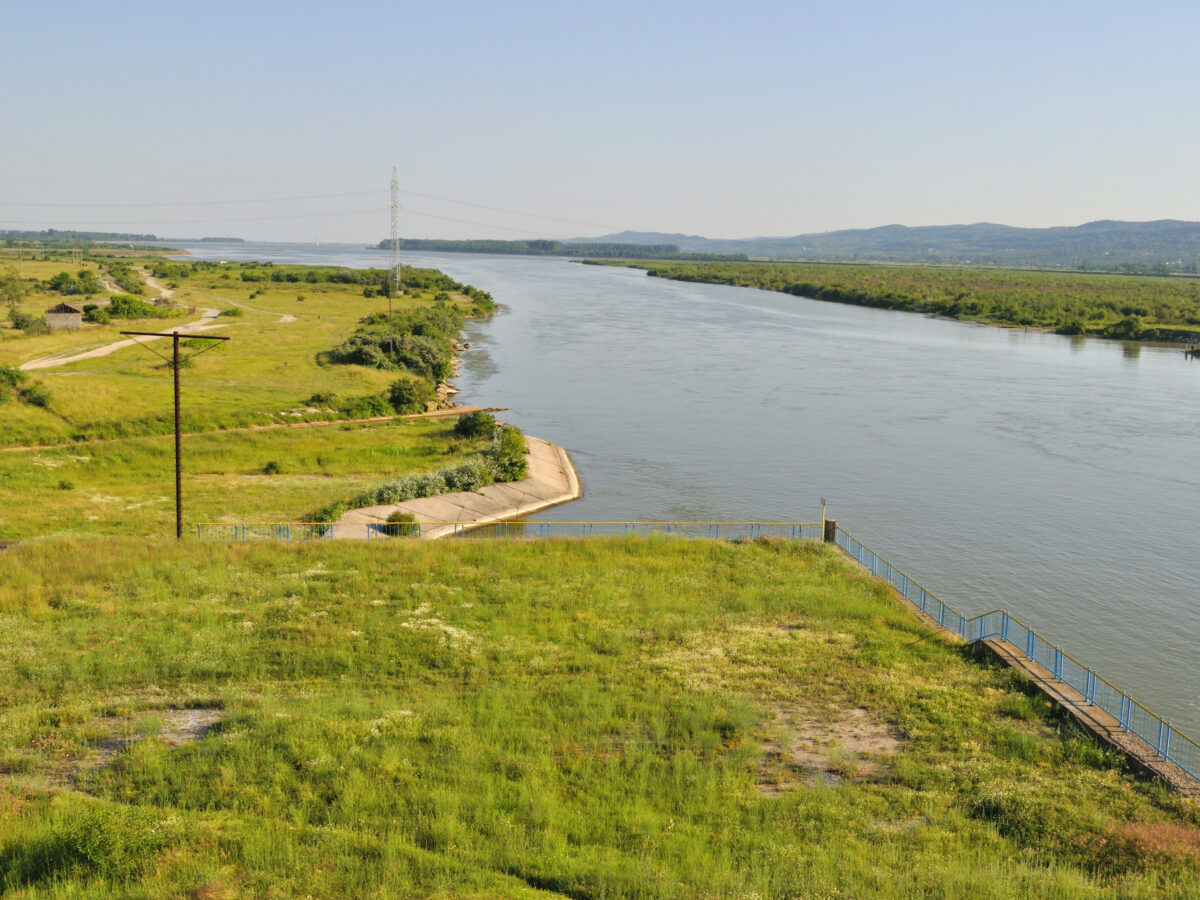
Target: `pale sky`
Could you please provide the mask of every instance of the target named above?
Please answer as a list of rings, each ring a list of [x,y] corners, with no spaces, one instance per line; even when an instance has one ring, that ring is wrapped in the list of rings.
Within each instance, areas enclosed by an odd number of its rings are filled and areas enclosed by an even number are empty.
[[[4,113],[0,144],[0,228],[114,230],[182,237],[232,235],[255,239],[375,242],[387,236],[390,167],[400,167],[402,236],[519,238],[597,235],[627,228],[729,237],[779,235],[896,223],[918,225],[988,221],[1027,226],[1068,225],[1098,219],[1200,219],[1197,35],[1200,5],[1180,2],[704,2],[368,2],[126,3],[0,3],[0,68]]]

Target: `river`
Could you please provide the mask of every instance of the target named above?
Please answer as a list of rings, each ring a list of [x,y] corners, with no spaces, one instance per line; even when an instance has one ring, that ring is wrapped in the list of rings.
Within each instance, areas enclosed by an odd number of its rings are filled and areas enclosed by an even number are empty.
[[[1200,738],[1200,665],[1195,643],[1200,634],[1200,362],[1187,362],[1179,348],[1118,343],[972,325],[904,313],[847,306],[743,288],[665,281],[632,269],[586,266],[560,259],[427,253],[403,255],[406,264],[434,267],[491,292],[506,311],[468,326],[460,400],[507,407],[506,419],[570,449],[585,488],[585,498],[538,517],[562,520],[819,520],[822,495],[840,525],[967,616],[1003,606],[1188,733]],[[386,267],[387,254],[350,245],[186,245],[194,257]]]

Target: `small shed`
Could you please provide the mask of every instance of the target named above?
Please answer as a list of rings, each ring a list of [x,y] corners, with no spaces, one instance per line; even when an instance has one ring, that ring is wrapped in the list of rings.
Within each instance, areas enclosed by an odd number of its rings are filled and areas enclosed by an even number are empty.
[[[62,329],[77,329],[82,327],[82,310],[63,302],[47,310],[46,315],[46,320],[48,327],[55,330]]]

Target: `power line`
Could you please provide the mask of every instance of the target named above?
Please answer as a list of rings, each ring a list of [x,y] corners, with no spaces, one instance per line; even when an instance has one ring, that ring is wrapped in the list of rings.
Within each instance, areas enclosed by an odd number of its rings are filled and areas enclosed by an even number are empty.
[[[372,214],[378,214],[379,208],[338,212],[275,216],[213,219],[192,219],[168,221],[154,220],[116,221],[112,220],[90,221],[69,221],[70,227],[87,226],[102,226],[145,227],[167,225],[224,224],[245,222],[290,220],[301,221],[309,218]],[[545,238],[545,232],[500,225],[407,210],[408,215],[434,219],[485,228]],[[11,225],[34,225],[49,226],[62,230],[68,230],[62,220],[5,220]]]
[[[575,220],[519,211],[505,208],[455,200],[411,191],[401,190],[400,192],[406,195],[480,209],[569,224],[615,230],[621,226]]]
[[[323,213],[290,214],[286,215],[232,218],[167,220],[147,219],[124,221],[111,220],[91,221],[72,221],[72,225],[88,225],[92,226],[113,225],[131,226],[164,225],[214,224],[282,220],[301,220],[311,218],[318,218],[377,213],[380,208],[376,208]],[[62,220],[6,220],[13,224],[57,226]]]
[[[76,203],[0,201],[0,206],[8,206],[42,208],[144,208],[190,206],[203,206],[283,202],[318,199],[330,199],[359,196],[382,195],[383,191],[371,190],[325,194],[303,195],[283,197],[225,200],[177,201],[161,201],[141,203]]]

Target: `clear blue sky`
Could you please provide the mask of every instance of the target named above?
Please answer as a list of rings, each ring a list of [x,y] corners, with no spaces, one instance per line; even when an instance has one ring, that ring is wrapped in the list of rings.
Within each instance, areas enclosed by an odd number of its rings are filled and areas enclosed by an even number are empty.
[[[405,236],[500,237],[593,235],[628,228],[723,236],[778,235],[895,223],[914,225],[985,221],[1022,225],[1076,224],[1099,218],[1200,220],[1198,84],[1195,48],[1200,6],[1191,3],[1025,2],[613,2],[598,4],[512,2],[346,3],[5,3],[0,20],[0,61],[5,125],[0,143],[0,228],[78,227],[189,236],[228,234],[260,239],[376,241],[388,233],[387,186],[393,164],[400,168]]]

